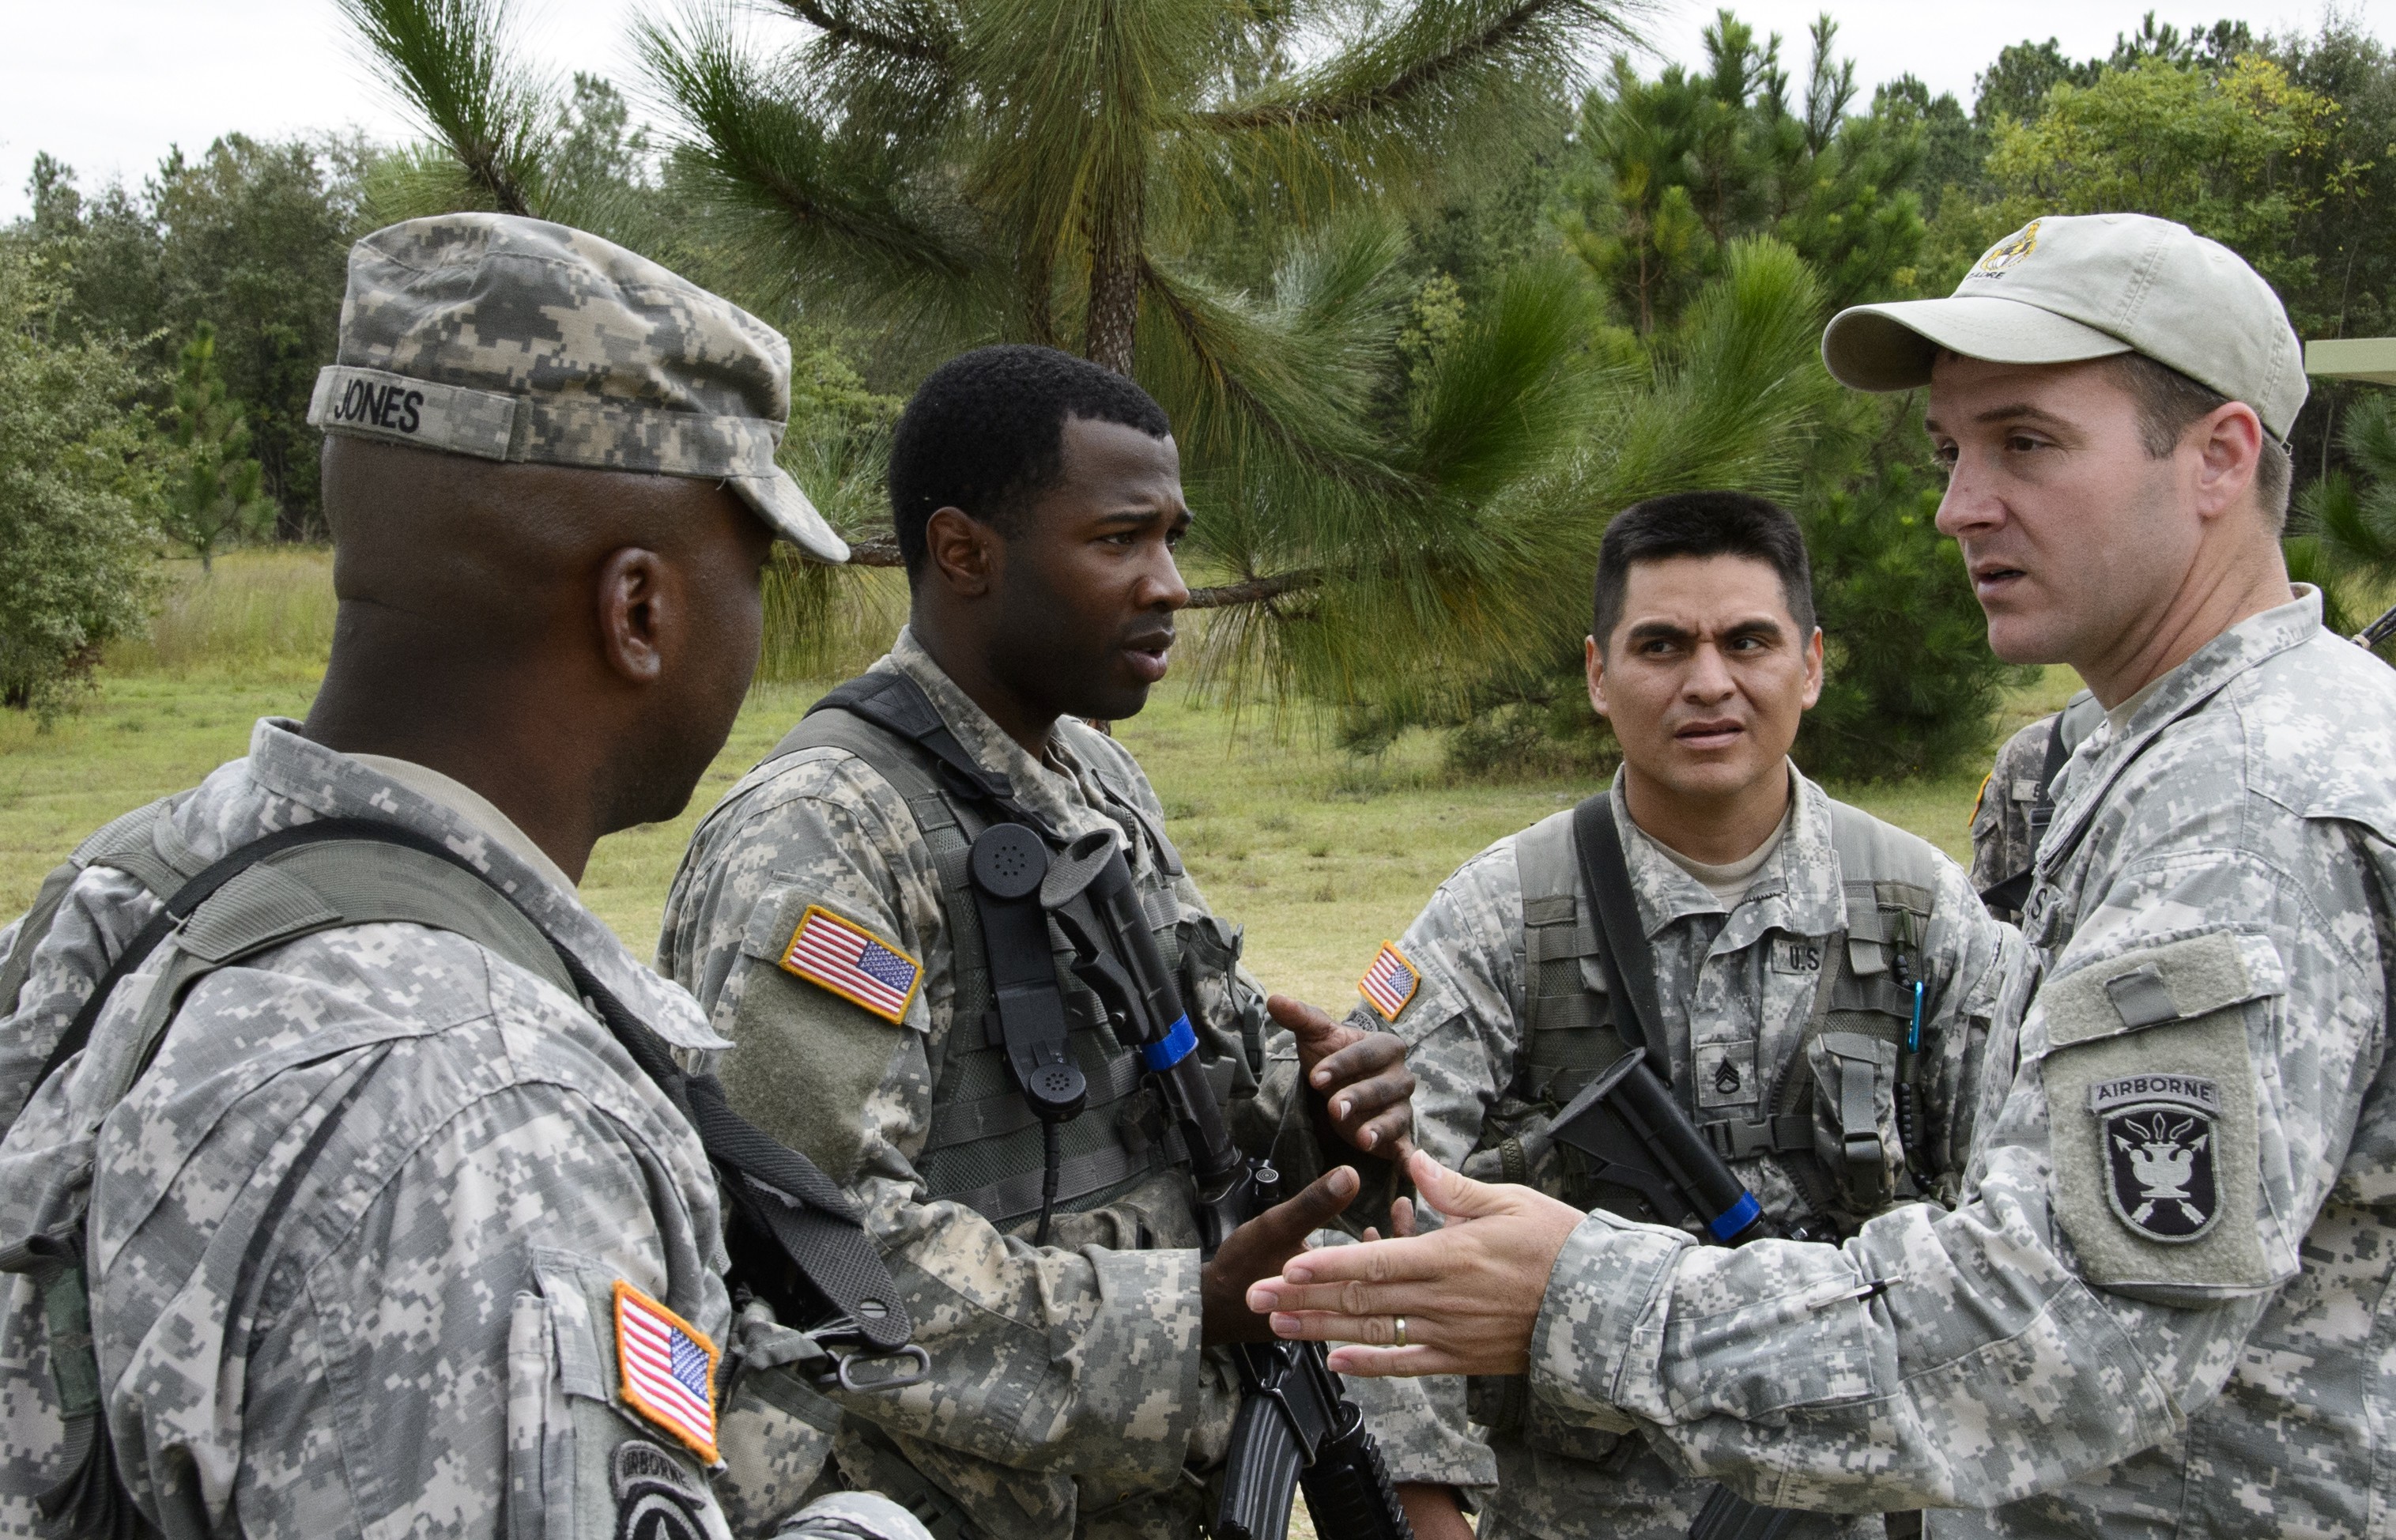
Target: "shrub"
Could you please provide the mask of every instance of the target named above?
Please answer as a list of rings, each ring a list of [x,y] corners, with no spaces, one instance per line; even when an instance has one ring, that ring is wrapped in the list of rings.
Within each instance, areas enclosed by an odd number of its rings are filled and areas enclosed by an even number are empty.
[[[61,291],[24,243],[0,238],[0,702],[51,722],[88,677],[103,644],[140,630],[153,589],[157,483],[143,414],[125,405],[147,383],[122,342],[100,338],[62,343],[51,334]]]

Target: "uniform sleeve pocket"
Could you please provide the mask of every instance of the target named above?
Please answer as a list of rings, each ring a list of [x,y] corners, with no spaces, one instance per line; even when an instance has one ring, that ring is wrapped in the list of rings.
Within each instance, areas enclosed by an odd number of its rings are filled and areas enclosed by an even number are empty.
[[[511,1316],[507,1399],[508,1540],[590,1540],[635,1533],[646,1540],[730,1540],[727,1527],[698,1455],[628,1409],[618,1377],[614,1294],[618,1274],[593,1259],[554,1248],[533,1249],[534,1290],[517,1294]],[[712,1397],[707,1399],[705,1421],[713,1424]]]
[[[2256,1077],[2251,1042],[2268,1038],[2270,1001],[2284,991],[2284,970],[2267,938],[2215,932],[2106,959],[2048,982],[2041,995],[2047,1045],[2040,1065],[2051,1119],[2054,1212],[2089,1282],[2162,1303],[2185,1304],[2255,1292],[2294,1276],[2296,1257],[2267,1255],[2262,1226]]]

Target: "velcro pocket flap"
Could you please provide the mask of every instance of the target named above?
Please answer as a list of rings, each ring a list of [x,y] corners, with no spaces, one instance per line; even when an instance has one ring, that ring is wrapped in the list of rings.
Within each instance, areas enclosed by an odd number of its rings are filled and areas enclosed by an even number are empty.
[[[2267,1257],[2262,1228],[2257,1088],[2249,1016],[2285,989],[2284,968],[2268,939],[2224,931],[2126,952],[2049,980],[2040,995],[2047,1044],[2040,1063],[2051,1123],[2054,1210],[2088,1281],[2167,1304],[2193,1303],[2271,1286],[2295,1271],[2295,1256]]]
[[[2128,952],[2049,979],[2041,992],[2050,1046],[2060,1048],[2168,1023],[2198,1018],[2252,1001],[2284,993],[2285,971],[2268,938],[2213,932],[2179,941]]]

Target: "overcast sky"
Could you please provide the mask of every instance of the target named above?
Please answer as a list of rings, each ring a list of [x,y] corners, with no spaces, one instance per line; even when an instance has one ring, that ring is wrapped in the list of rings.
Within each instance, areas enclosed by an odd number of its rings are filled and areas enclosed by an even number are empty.
[[[226,130],[268,137],[303,129],[355,126],[386,141],[410,136],[412,126],[359,64],[342,31],[333,0],[0,0],[0,220],[25,211],[27,175],[35,151],[46,150],[74,166],[87,191],[117,175],[137,183],[173,143],[195,153]],[[2182,27],[2230,13],[2260,31],[2315,29],[2323,19],[2322,0],[2217,0],[2195,6],[2138,0],[2017,0],[1993,6],[1942,0],[1744,0],[1734,8],[1760,30],[1784,33],[1791,69],[1803,69],[1806,22],[1826,7],[1843,23],[1840,40],[1866,86],[1910,70],[1937,90],[1953,90],[1968,106],[1974,73],[2009,42],[2055,36],[2074,58],[2102,53],[2149,8]],[[636,80],[625,43],[629,18],[644,11],[669,11],[679,0],[517,0],[529,50],[564,73],[578,69],[609,75],[630,87]],[[1645,27],[1663,59],[1694,59],[1715,4],[1664,0]],[[2396,0],[2349,0],[2339,7],[2381,37],[2396,40]]]

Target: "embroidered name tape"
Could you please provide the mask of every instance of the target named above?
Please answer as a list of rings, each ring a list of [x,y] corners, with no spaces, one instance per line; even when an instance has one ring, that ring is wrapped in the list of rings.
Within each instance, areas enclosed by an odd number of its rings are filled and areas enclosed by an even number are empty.
[[[645,1293],[619,1279],[613,1288],[620,1396],[631,1408],[712,1466],[719,1458],[716,1443],[715,1368],[719,1352],[709,1337]]]
[[[817,906],[808,906],[779,963],[791,974],[827,989],[895,1024],[901,1022],[923,978],[921,962],[883,938]]]
[[[334,365],[320,371],[306,419],[314,426],[490,459],[506,459],[510,454],[520,405],[517,396],[436,382],[365,367]]]
[[[1356,984],[1361,994],[1385,1020],[1394,1022],[1419,988],[1420,973],[1391,942],[1385,941],[1369,967]]]

